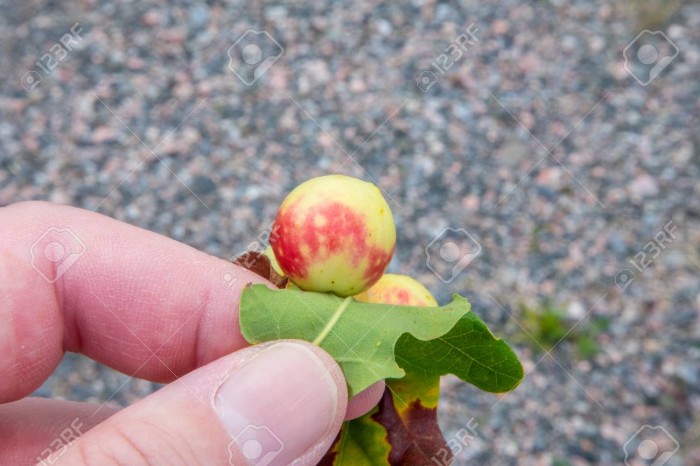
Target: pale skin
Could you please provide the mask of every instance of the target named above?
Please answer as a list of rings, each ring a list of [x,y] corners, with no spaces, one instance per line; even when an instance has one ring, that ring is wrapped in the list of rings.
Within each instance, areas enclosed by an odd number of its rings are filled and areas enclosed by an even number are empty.
[[[31,464],[79,417],[82,437],[52,464],[128,464],[145,465],[168,464],[229,464],[230,454],[242,465],[240,451],[229,452],[231,437],[214,402],[222,383],[234,374],[246,383],[275,378],[275,373],[256,375],[252,361],[263,361],[264,345],[249,347],[239,332],[238,305],[242,288],[246,283],[266,283],[262,278],[181,243],[98,214],[74,208],[29,201],[0,209],[0,390],[0,464]],[[122,411],[115,407],[27,397],[50,376],[66,351],[79,353],[132,376],[169,384],[163,389]],[[381,381],[348,402],[346,384],[338,365],[322,350],[308,343],[293,343],[288,345],[303,373],[303,357],[315,361],[306,367],[331,381],[329,405],[334,407],[314,438],[304,448],[293,438],[283,438],[286,450],[277,460],[299,459],[301,465],[315,465],[335,438],[343,420],[362,415],[378,402],[384,387]],[[69,228],[85,245],[85,253],[53,284],[32,268],[30,252],[34,243],[51,227]],[[311,379],[295,393],[292,382],[275,391],[266,402],[271,412],[302,408],[322,396],[304,396],[316,386]],[[221,276],[234,270],[237,279],[228,286]],[[233,400],[229,406],[245,406],[248,400]],[[259,386],[260,393],[272,392]]]

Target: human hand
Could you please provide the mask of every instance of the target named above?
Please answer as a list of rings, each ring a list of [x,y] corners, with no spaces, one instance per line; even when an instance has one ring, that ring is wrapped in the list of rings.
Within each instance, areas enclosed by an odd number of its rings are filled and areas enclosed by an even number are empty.
[[[46,458],[41,454],[50,448],[54,453],[45,464],[213,465],[284,464],[315,465],[333,442],[343,420],[361,415],[378,402],[384,386],[378,383],[348,402],[345,379],[335,361],[321,349],[306,342],[286,341],[248,347],[239,330],[238,302],[245,283],[266,283],[260,276],[172,240],[100,215],[73,208],[33,202],[14,205],[0,209],[0,373],[0,464],[32,464]],[[26,397],[39,387],[56,367],[65,351],[78,352],[134,377],[171,384],[122,411],[110,406]],[[57,243],[35,243],[48,231],[60,235],[58,228],[68,228],[85,247],[75,262],[62,264],[57,252],[40,249],[61,246]],[[65,447],[67,430],[80,439]]]

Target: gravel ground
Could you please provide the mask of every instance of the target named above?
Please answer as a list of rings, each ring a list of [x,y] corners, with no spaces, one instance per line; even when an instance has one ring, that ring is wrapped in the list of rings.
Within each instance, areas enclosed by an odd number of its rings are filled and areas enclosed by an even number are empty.
[[[649,10],[641,20],[627,1],[615,7],[588,0],[375,3],[332,1],[279,4],[224,2],[78,0],[71,2],[0,0],[0,206],[27,199],[43,199],[88,208],[169,236],[224,258],[241,251],[267,226],[288,190],[309,177],[338,171],[376,181],[390,200],[400,236],[393,271],[416,275],[443,301],[456,291],[466,295],[491,327],[514,343],[528,373],[522,385],[510,395],[494,396],[446,379],[440,418],[450,440],[473,418],[478,425],[476,438],[459,444],[456,464],[523,465],[624,464],[624,445],[643,425],[662,426],[680,445],[665,465],[700,465],[700,296],[700,138],[697,133],[700,97],[700,5],[686,2],[668,12]],[[71,354],[38,393],[70,399],[129,404],[158,386],[129,378]],[[424,251],[444,243],[447,226],[467,244],[473,237],[482,250],[467,267],[450,267],[433,253],[429,269]],[[561,325],[572,332],[550,351],[526,309],[562,309]],[[659,35],[640,37],[658,46],[630,56],[632,73],[643,83],[663,55],[673,59],[649,85],[641,85],[625,68],[624,49],[645,28],[664,31],[679,53]],[[274,64],[250,86],[252,66],[228,57],[255,40]],[[675,447],[662,431],[645,429],[663,452]],[[466,51],[451,65],[443,61],[463,38]],[[656,257],[652,243],[665,228],[672,233]],[[576,339],[585,334],[597,350],[582,355]],[[56,44],[66,34],[74,34],[68,53]],[[262,29],[274,38],[247,33],[248,29]],[[415,80],[423,70],[432,70],[425,82]],[[627,262],[636,255],[641,271]],[[474,40],[459,34],[477,30]]]

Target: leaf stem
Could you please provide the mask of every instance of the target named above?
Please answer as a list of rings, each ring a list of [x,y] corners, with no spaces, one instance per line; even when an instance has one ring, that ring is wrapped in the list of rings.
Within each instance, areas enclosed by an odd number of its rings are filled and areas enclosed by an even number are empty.
[[[319,346],[328,335],[338,321],[342,314],[353,299],[352,297],[346,297],[336,310],[335,312],[324,328],[321,332],[316,338],[312,343]]]

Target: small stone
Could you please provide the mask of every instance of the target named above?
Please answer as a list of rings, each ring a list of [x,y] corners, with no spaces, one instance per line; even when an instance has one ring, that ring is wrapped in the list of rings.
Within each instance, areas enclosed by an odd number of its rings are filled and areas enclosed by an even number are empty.
[[[393,28],[390,22],[384,19],[381,19],[376,22],[376,27],[379,34],[385,37],[389,36],[393,31]]]
[[[206,176],[202,175],[198,175],[193,178],[191,185],[192,191],[198,195],[205,195],[210,194],[216,191],[217,189],[216,185],[212,179]]]
[[[156,10],[150,10],[141,17],[141,21],[142,25],[149,27],[153,27],[161,24],[162,18],[161,13]]]
[[[92,139],[93,143],[98,144],[102,144],[109,141],[116,139],[116,131],[112,127],[106,126],[99,126],[92,131]]]
[[[510,27],[508,22],[504,20],[494,20],[491,27],[494,34],[499,35],[503,35],[507,32],[509,31]]]
[[[700,384],[700,366],[697,362],[693,363],[689,362],[683,362],[678,368],[676,374],[679,378],[685,382],[688,386],[693,387],[698,387]]]
[[[659,191],[658,184],[654,177],[647,174],[642,174],[633,180],[627,187],[630,196],[636,199],[642,199],[648,197],[655,196]]]
[[[567,315],[568,317],[577,321],[583,318],[586,314],[586,309],[584,305],[579,301],[574,301],[569,304],[567,311]]]
[[[209,11],[208,7],[201,3],[197,3],[190,8],[188,18],[188,24],[191,30],[198,31],[204,28],[207,24],[209,20]]]

